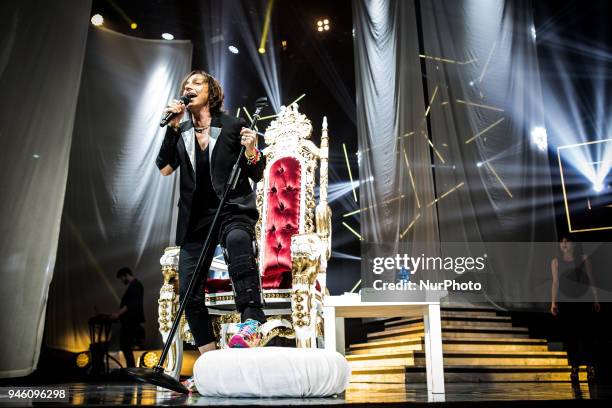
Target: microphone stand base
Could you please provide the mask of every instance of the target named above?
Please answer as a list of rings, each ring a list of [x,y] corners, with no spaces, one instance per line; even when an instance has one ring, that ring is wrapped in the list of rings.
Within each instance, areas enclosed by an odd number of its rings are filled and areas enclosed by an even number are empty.
[[[188,394],[189,390],[176,379],[164,373],[163,369],[158,369],[157,367],[153,369],[145,368],[127,368],[120,370],[126,375],[137,381],[150,384],[171,390],[183,394]]]

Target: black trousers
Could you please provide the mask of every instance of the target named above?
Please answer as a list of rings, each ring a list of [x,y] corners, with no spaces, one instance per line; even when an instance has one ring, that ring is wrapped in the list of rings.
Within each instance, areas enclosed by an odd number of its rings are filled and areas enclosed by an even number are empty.
[[[241,315],[241,320],[254,319],[263,323],[266,319],[262,308],[260,280],[253,247],[254,236],[252,227],[243,221],[230,221],[223,224],[221,235],[214,231],[211,236],[215,238],[209,248],[199,279],[186,305],[185,310],[187,320],[197,346],[199,347],[209,343],[215,341],[211,320],[205,302],[205,294],[204,289],[207,273],[209,269],[215,249],[220,240],[226,251],[227,257],[228,269],[234,290],[237,308]],[[187,287],[195,271],[196,265],[204,244],[204,237],[200,237],[196,242],[185,242],[181,247],[179,258],[179,276],[180,298],[184,298]]]
[[[560,327],[563,338],[564,347],[567,353],[568,362],[573,368],[582,365],[594,365],[594,352],[595,344],[594,339],[595,331],[593,326],[594,320],[592,303],[588,302],[558,302]]]
[[[135,367],[135,362],[132,350],[134,346],[144,340],[144,328],[140,324],[131,322],[122,322],[120,329],[120,348],[126,360],[126,367]]]

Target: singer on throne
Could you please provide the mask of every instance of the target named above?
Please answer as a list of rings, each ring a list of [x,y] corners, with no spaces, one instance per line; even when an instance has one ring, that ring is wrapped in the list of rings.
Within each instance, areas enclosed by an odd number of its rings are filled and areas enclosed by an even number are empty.
[[[194,70],[185,77],[181,84],[182,100],[175,100],[164,110],[169,119],[166,134],[156,161],[162,175],[167,176],[180,167],[180,195],[175,245],[180,246],[179,266],[180,294],[182,299],[189,282],[195,271],[207,234],[211,233],[211,244],[202,269],[209,270],[213,252],[219,242],[223,248],[228,270],[235,293],[236,306],[241,315],[241,323],[238,332],[229,340],[229,347],[245,348],[256,346],[259,341],[258,327],[267,320],[262,308],[261,286],[255,252],[255,235],[254,230],[258,215],[255,198],[249,179],[255,182],[261,180],[266,161],[258,149],[256,132],[245,127],[242,119],[229,116],[222,110],[224,95],[220,84],[214,77],[201,70]],[[187,320],[197,347],[201,353],[216,349],[211,319],[205,304],[204,279],[200,279],[187,302],[185,309]],[[246,146],[239,178],[220,214],[220,222],[213,232],[209,230],[233,166],[241,150],[241,146]]]

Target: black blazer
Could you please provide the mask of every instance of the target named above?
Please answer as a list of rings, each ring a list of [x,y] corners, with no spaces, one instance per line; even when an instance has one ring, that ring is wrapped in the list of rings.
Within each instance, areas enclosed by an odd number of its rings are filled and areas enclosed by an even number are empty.
[[[168,126],[165,137],[156,160],[156,164],[160,170],[169,164],[174,170],[180,167],[180,190],[179,209],[176,236],[176,245],[182,245],[187,233],[192,206],[193,197],[197,184],[195,169],[195,153],[196,143],[192,120],[187,112],[177,131]],[[246,126],[245,120],[220,113],[213,116],[211,122],[211,134],[209,146],[212,185],[219,199],[221,198],[227,181],[241,148],[240,135],[241,128]],[[229,193],[225,208],[231,208],[232,212],[246,215],[253,220],[253,225],[257,221],[258,213],[255,202],[255,194],[248,179],[258,182],[262,178],[265,165],[265,158],[262,153],[257,163],[249,165],[245,159],[241,160],[241,172],[235,189]]]

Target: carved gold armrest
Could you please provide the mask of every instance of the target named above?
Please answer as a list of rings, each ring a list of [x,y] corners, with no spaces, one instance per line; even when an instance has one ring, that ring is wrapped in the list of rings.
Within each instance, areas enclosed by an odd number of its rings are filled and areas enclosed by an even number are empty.
[[[292,264],[292,316],[293,324],[296,335],[296,342],[298,347],[316,347],[316,334],[315,330],[317,309],[315,306],[315,283],[320,270],[320,261],[322,249],[322,242],[318,234],[299,234],[292,236],[291,244]]]

